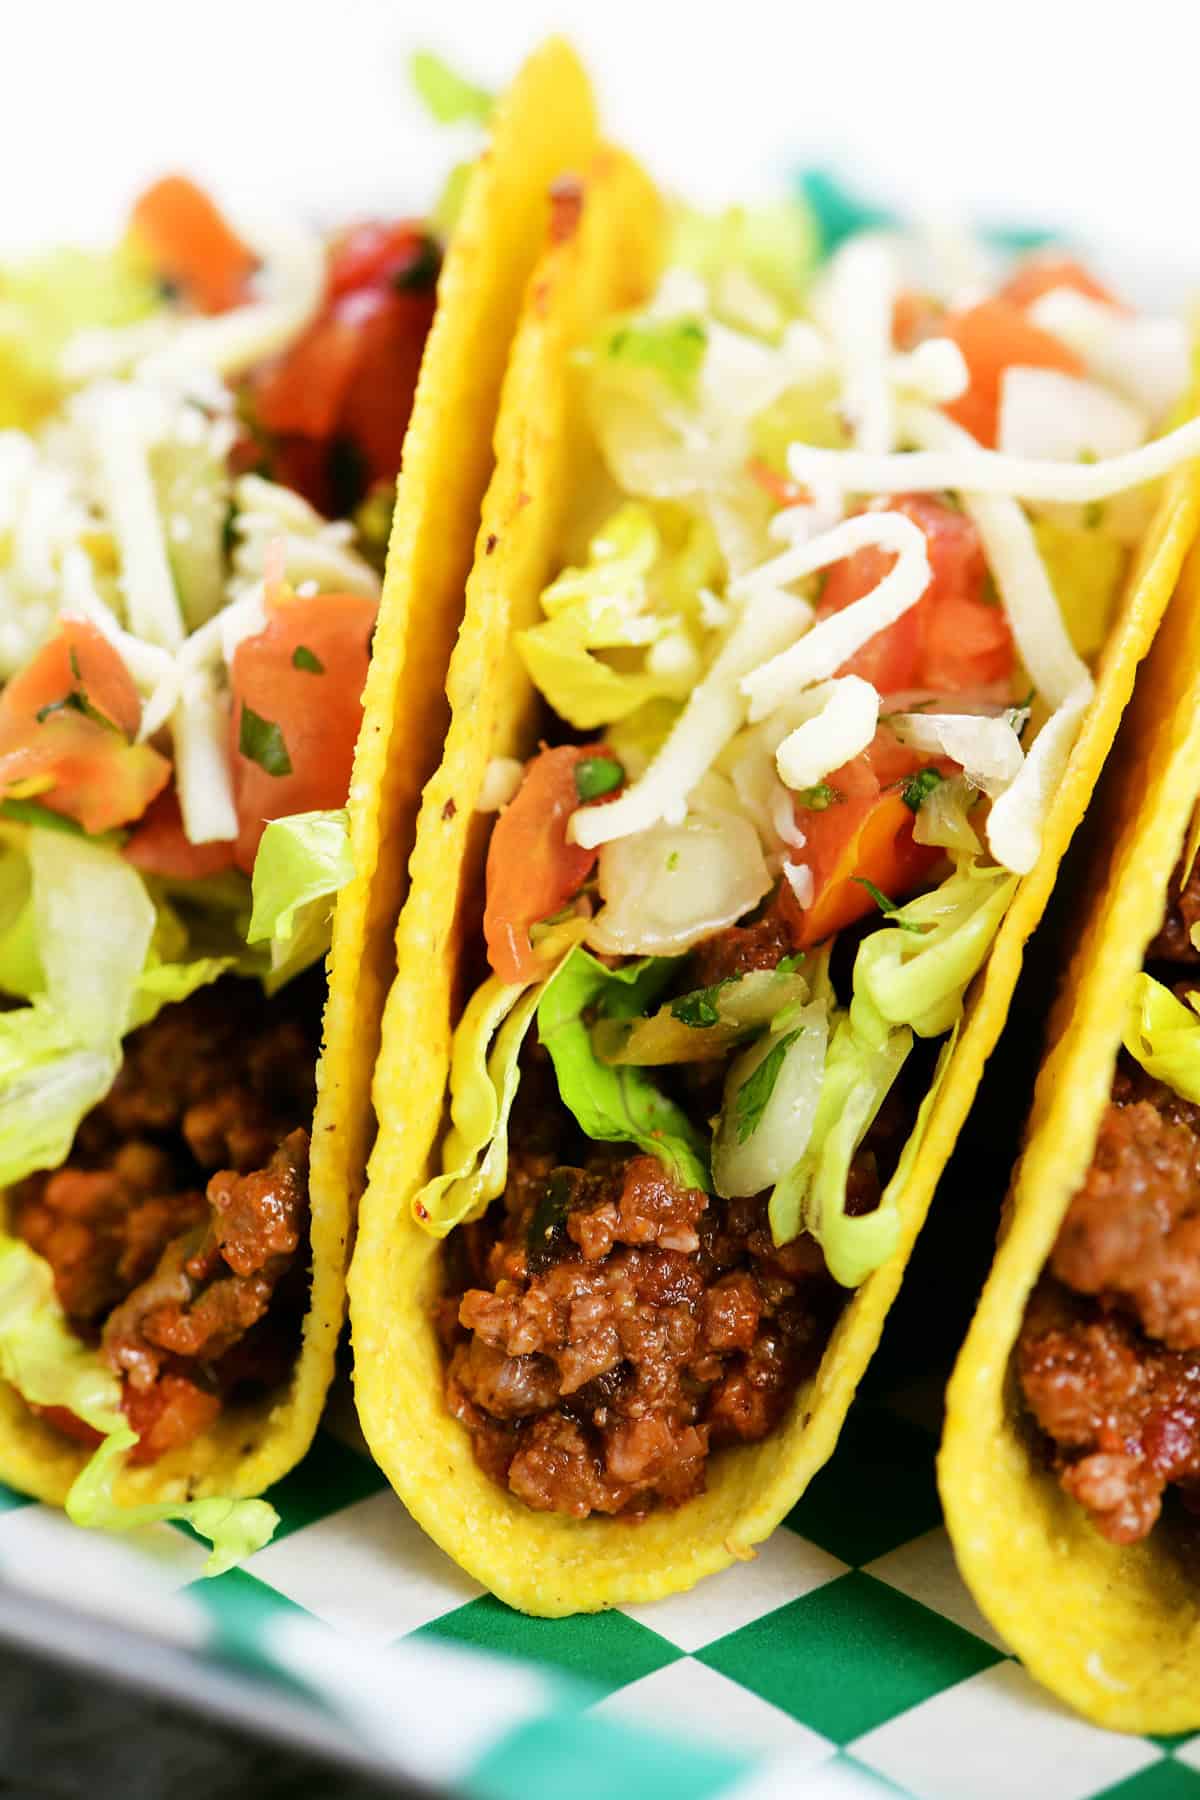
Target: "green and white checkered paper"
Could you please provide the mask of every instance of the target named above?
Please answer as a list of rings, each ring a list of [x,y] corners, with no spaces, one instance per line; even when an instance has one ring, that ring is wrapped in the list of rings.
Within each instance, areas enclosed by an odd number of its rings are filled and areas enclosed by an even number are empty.
[[[760,1555],[669,1601],[564,1621],[526,1620],[486,1595],[419,1532],[334,1412],[307,1460],[270,1495],[282,1518],[276,1540],[239,1569],[211,1581],[198,1578],[204,1552],[188,1534],[165,1525],[123,1539],[79,1532],[60,1515],[0,1488],[0,1577],[168,1638],[200,1658],[300,1684],[404,1774],[484,1800],[608,1800],[764,1800],[773,1795],[845,1800],[895,1791],[928,1800],[1093,1800],[1200,1800],[1200,1738],[1161,1742],[1106,1733],[1075,1718],[1038,1690],[979,1615],[957,1576],[939,1515],[933,1464],[936,1439],[918,1393],[881,1406],[878,1394],[855,1407],[836,1457]]]

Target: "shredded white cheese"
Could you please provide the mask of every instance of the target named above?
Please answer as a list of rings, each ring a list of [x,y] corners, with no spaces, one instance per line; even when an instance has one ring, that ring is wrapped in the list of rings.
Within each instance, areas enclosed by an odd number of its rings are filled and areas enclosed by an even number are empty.
[[[892,314],[899,283],[893,249],[883,237],[873,234],[853,238],[835,253],[828,276],[827,316],[843,374],[842,407],[850,422],[856,447],[864,453],[881,454],[892,449],[895,436],[895,409],[891,375],[892,353]]]
[[[899,513],[877,512],[857,515],[808,544],[788,550],[735,585],[734,592],[755,593],[765,587],[768,591],[837,562],[867,546],[894,553],[897,563],[868,594],[814,626],[801,640],[744,675],[740,687],[750,703],[750,719],[760,720],[800,689],[828,678],[868,640],[900,618],[923,594],[931,578],[925,535],[912,520]]]
[[[792,641],[812,614],[805,603],[785,594],[770,592],[746,599],[740,618],[707,674],[695,688],[668,737],[644,774],[613,802],[576,810],[568,826],[568,838],[585,848],[595,848],[662,822],[679,824],[686,815],[688,797],[716,757],[745,721],[745,704],[739,687],[742,675]]]
[[[169,650],[177,649],[184,639],[184,626],[167,554],[162,522],[148,462],[148,448],[162,426],[152,397],[126,384],[105,380],[76,397],[74,412],[94,454],[99,485],[120,555],[122,588],[129,627],[138,637]]]
[[[881,698],[872,684],[857,676],[851,675],[817,685],[808,694],[813,714],[783,738],[776,752],[776,765],[780,780],[793,791],[816,786],[824,776],[867,748],[876,733]]]
[[[966,433],[962,450],[920,450],[873,456],[854,450],[831,450],[794,444],[788,454],[790,473],[799,482],[828,481],[856,494],[951,491],[1004,496],[1031,501],[1081,503],[1106,499],[1158,478],[1200,456],[1200,419],[1194,419],[1129,453],[1088,464],[1075,465],[1013,457],[983,448]],[[924,409],[902,406],[899,423],[901,437],[913,438],[913,415]]]
[[[175,778],[185,833],[189,841],[195,844],[235,839],[239,830],[234,801],[229,749],[229,705],[210,670],[194,669],[184,678],[181,694],[171,719],[175,758]]]
[[[1056,708],[1089,679],[1088,670],[1073,647],[1029,520],[1016,500],[997,493],[980,493],[966,485],[961,496],[964,510],[974,521],[1021,658],[1036,688],[1052,709]],[[909,408],[907,427],[913,440],[935,454],[943,453],[968,465],[973,440],[962,428],[936,410]]]

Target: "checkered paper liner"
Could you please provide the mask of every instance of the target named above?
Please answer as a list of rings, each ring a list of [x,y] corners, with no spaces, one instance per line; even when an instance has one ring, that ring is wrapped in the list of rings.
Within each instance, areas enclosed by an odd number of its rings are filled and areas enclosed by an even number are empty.
[[[236,1668],[310,1697],[402,1776],[483,1800],[608,1800],[765,1800],[778,1794],[842,1800],[899,1792],[925,1800],[1093,1800],[1200,1800],[1200,1737],[1152,1740],[1106,1733],[1072,1716],[1036,1687],[980,1616],[958,1578],[937,1505],[931,1390],[920,1387],[881,1403],[877,1394],[856,1405],[834,1459],[760,1555],[668,1601],[556,1622],[526,1619],[492,1599],[424,1538],[355,1441],[346,1403],[335,1407],[305,1462],[269,1495],[282,1517],[274,1543],[217,1580],[199,1578],[205,1552],[188,1532],[163,1525],[121,1538],[77,1531],[62,1515],[0,1487],[0,1579],[167,1639],[210,1667]]]

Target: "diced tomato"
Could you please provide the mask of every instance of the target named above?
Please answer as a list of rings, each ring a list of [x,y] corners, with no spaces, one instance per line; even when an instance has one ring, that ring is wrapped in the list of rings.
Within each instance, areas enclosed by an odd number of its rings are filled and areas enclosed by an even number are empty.
[[[916,815],[906,803],[899,783],[932,760],[903,746],[886,727],[881,727],[869,749],[826,777],[825,783],[838,797],[822,809],[796,807],[796,822],[807,838],[800,855],[813,873],[812,905],[801,909],[787,881],[781,885],[780,900],[788,926],[799,948],[813,945],[874,910],[877,903],[861,881],[867,880],[894,901],[916,892],[943,853],[938,847],[917,844],[912,833]],[[940,759],[936,764],[944,774],[954,768],[951,763]]]
[[[204,313],[221,313],[245,300],[247,284],[258,263],[253,251],[239,237],[207,194],[184,176],[169,176],[153,184],[135,203],[129,227],[163,277],[180,287],[191,301]]]
[[[902,350],[908,350],[931,335],[937,335],[945,309],[934,297],[914,290],[903,290],[897,294],[893,305],[892,326],[893,343]]]
[[[918,524],[926,538],[932,579],[920,601],[891,626],[874,636],[840,668],[839,674],[854,673],[871,682],[882,695],[916,687],[951,693],[1005,679],[1014,665],[1011,632],[1002,608],[985,603],[986,563],[976,527],[967,516],[933,496],[918,494],[878,500],[872,510],[898,511]],[[893,566],[894,556],[882,550],[868,547],[830,567],[818,610],[818,619],[835,614],[870,592]]]
[[[233,699],[231,726],[235,797],[240,828],[233,860],[250,874],[265,823],[280,816],[345,805],[360,722],[376,603],[361,596],[327,594],[309,598],[285,597],[270,605],[267,628],[237,646],[231,668]]]
[[[68,1408],[61,1406],[46,1406],[27,1401],[30,1410],[54,1429],[71,1439],[92,1448],[96,1447],[102,1440],[103,1434],[88,1424]]]
[[[288,351],[253,374],[249,389],[257,424],[276,440],[275,463],[322,512],[348,511],[375,481],[395,479],[425,343],[436,305],[437,247],[417,222],[403,221],[396,223],[366,222],[347,233],[331,251],[325,301],[321,313]]]
[[[123,847],[123,857],[145,874],[178,879],[201,879],[223,872],[233,866],[235,845],[232,841],[194,844],[186,837],[175,786],[171,785],[158,796]]]
[[[167,1368],[148,1388],[140,1389],[126,1382],[121,1406],[130,1425],[138,1435],[138,1441],[129,1454],[130,1464],[136,1466],[149,1464],[173,1448],[191,1441],[214,1422],[220,1412],[222,1401],[219,1392],[203,1388],[185,1374]]]
[[[938,334],[956,342],[965,358],[970,378],[968,389],[956,400],[945,404],[944,411],[983,444],[993,448],[996,442],[1001,380],[1007,369],[1016,366],[1046,368],[1077,376],[1085,373],[1082,360],[1060,340],[1036,326],[1010,298],[990,298],[964,311],[946,314],[939,323]]]
[[[747,465],[748,472],[753,480],[765,491],[775,504],[781,507],[809,503],[812,497],[809,489],[804,485],[773,469],[759,457],[751,457]]]
[[[492,833],[487,860],[484,929],[490,967],[507,984],[529,980],[538,968],[528,936],[531,925],[558,912],[579,890],[596,864],[598,853],[567,841],[567,822],[580,805],[575,769],[582,760],[610,755],[603,745],[544,748],[527,766],[517,794],[499,816]]]
[[[92,624],[74,619],[62,621],[57,633],[7,685],[0,699],[0,793],[19,788],[50,809],[77,820],[89,833],[100,833],[138,819],[169,779],[170,763],[149,745],[130,742],[140,722],[141,707],[136,688],[118,653]]]
[[[1122,311],[1126,310],[1111,292],[1074,259],[1060,254],[1036,254],[1023,261],[1009,281],[999,291],[999,297],[1020,308],[1028,308],[1043,295],[1056,289],[1065,288]]]

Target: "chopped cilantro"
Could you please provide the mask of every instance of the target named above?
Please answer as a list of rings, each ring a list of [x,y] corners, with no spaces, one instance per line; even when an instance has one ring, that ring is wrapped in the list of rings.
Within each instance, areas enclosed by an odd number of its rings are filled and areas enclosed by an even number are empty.
[[[945,779],[942,773],[931,765],[916,772],[909,777],[902,790],[902,798],[906,806],[915,813],[933,790],[937,786]]]
[[[738,1091],[734,1112],[734,1122],[738,1144],[744,1144],[758,1126],[772,1095],[788,1050],[802,1033],[798,1029],[788,1033],[775,1043]]]
[[[575,783],[578,796],[583,803],[595,800],[615,790],[624,781],[624,768],[614,758],[605,756],[583,758],[575,766]]]
[[[678,868],[679,862],[679,851],[673,850],[669,854],[666,860],[666,868],[668,872],[673,872]]]
[[[292,764],[282,732],[278,724],[260,717],[248,704],[243,703],[239,729],[239,752],[275,778],[292,774]]]
[[[883,915],[895,914],[899,909],[899,903],[892,900],[879,888],[867,878],[855,876],[854,881],[865,888]],[[906,931],[920,933],[923,928],[918,925],[897,918],[892,921]]]
[[[292,666],[299,670],[319,675],[325,673],[325,666],[311,649],[300,643],[294,650],[292,656]]]
[[[21,799],[9,797],[0,802],[0,817],[22,824],[55,830],[78,836],[88,836],[83,827],[71,817],[57,812],[34,800]]]
[[[803,951],[798,951],[782,957],[776,966],[776,972],[785,974],[796,972],[805,960],[807,954]]]
[[[72,675],[76,681],[82,682],[82,675],[75,646],[73,644],[69,649],[69,664]]]
[[[68,711],[74,712],[111,732],[124,736],[115,722],[91,703],[84,689],[73,689],[59,699],[49,702],[37,710],[35,716],[37,723],[42,724],[55,715]]]
[[[839,790],[824,782],[820,782],[813,786],[797,791],[794,796],[796,804],[810,810],[823,811],[831,805],[842,801],[844,797]]]
[[[409,67],[411,80],[419,97],[435,121],[440,124],[452,124],[464,121],[486,123],[493,109],[494,97],[491,92],[469,81],[440,56],[430,50],[416,50],[411,57]]]
[[[1096,499],[1085,506],[1083,520],[1085,528],[1095,530],[1103,524],[1105,513],[1105,502]]]
[[[690,992],[672,1001],[670,1010],[673,1017],[691,1028],[708,1028],[716,1025],[721,1021],[716,999],[724,988],[738,980],[738,976],[730,976],[710,986]]]

